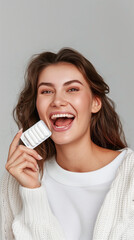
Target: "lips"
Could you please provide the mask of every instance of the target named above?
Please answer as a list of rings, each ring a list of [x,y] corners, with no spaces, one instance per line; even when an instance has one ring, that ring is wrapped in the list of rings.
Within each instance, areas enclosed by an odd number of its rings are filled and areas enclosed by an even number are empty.
[[[51,112],[49,119],[50,119],[53,130],[58,132],[65,131],[71,128],[72,125],[75,118],[75,115],[69,112],[53,112],[52,114]]]
[[[54,131],[59,132],[65,131],[70,129],[74,121],[74,118],[68,125],[64,126],[56,126],[51,120],[51,124]]]

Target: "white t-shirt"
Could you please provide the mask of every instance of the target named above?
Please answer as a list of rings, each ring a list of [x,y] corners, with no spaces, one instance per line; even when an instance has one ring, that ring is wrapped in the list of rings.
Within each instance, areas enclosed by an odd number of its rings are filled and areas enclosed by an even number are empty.
[[[96,221],[97,216],[106,195],[110,188],[111,183],[115,177],[116,172],[124,157],[126,150],[127,149],[123,149],[121,153],[110,163],[104,167],[98,170],[89,172],[83,172],[81,173],[68,171],[60,167],[56,161],[55,157],[45,162],[44,172],[42,181],[44,185],[45,183],[49,203],[52,211],[55,216],[58,220],[64,232],[66,240],[92,240],[94,226]]]

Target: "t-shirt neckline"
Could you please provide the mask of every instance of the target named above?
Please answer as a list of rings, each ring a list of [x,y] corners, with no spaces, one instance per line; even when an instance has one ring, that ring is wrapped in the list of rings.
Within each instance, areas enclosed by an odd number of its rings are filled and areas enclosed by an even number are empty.
[[[72,186],[80,186],[80,187],[97,185],[106,183],[112,181],[114,178],[117,170],[121,163],[124,158],[124,157],[127,150],[126,148],[120,150],[121,152],[115,159],[105,166],[97,170],[89,172],[81,172],[83,173],[77,172],[73,172],[63,169],[57,162],[54,155],[51,159],[50,159],[45,162],[45,167],[47,172],[51,178],[60,183],[65,185]]]

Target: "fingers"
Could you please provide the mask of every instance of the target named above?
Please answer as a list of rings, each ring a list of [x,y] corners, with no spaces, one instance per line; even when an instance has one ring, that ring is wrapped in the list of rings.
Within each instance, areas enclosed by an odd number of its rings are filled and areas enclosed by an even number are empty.
[[[34,171],[35,172],[39,171],[38,170],[32,162],[26,161],[24,161],[20,163],[14,167],[10,167],[9,172],[11,174],[16,178],[18,177],[19,178],[22,172],[23,174],[24,170],[24,169],[28,168]]]
[[[8,158],[5,168],[6,166],[7,171],[14,177],[15,177],[18,182],[23,186],[31,188],[40,186],[39,177],[39,170],[37,162],[37,160],[41,160],[43,158],[33,149],[31,149],[23,145],[19,145],[19,141],[22,134],[22,128],[16,135],[13,140],[10,146],[9,151]]]
[[[39,170],[38,169],[38,165],[35,159],[26,153],[25,152],[17,159],[15,160],[17,161],[14,161],[10,162],[12,161],[7,162],[6,167],[6,168],[10,173],[10,168],[15,167],[24,161],[28,161],[32,163],[34,165],[35,169]]]
[[[30,188],[40,187],[39,174],[39,170],[37,162],[37,160],[41,160],[42,158],[35,150],[25,147],[27,146],[19,145],[19,141],[22,134],[22,128],[16,135],[13,140],[10,146],[9,150],[8,159],[6,164],[6,168],[7,170],[12,176],[16,178],[16,179],[21,185]]]
[[[16,147],[16,149],[8,160],[9,163],[9,160],[11,165],[14,161],[16,161],[17,158],[21,155],[23,155],[25,160],[26,157],[25,154],[29,155],[35,159],[37,160],[41,160],[42,158],[35,150],[25,147],[27,146],[20,145]]]
[[[18,145],[20,138],[22,134],[23,129],[20,129],[16,135],[15,136],[10,146],[8,156],[8,160],[10,158],[13,153],[16,149],[16,148]]]

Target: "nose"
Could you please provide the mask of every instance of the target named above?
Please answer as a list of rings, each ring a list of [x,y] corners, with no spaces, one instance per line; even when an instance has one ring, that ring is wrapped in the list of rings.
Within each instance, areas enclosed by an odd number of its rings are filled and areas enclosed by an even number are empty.
[[[67,105],[67,101],[64,96],[60,93],[55,93],[55,95],[53,97],[51,104],[52,107],[57,107],[66,106]]]

